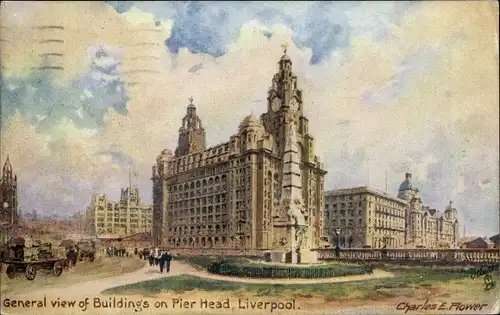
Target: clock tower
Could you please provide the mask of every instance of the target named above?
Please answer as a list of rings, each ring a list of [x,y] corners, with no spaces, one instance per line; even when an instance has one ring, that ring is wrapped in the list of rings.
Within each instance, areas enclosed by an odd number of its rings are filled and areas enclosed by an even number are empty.
[[[278,63],[278,72],[274,74],[267,98],[268,104],[268,111],[262,115],[262,118],[266,131],[275,137],[280,153],[283,153],[284,144],[287,132],[286,125],[293,122],[297,127],[299,142],[302,143],[303,137],[308,134],[307,127],[307,120],[303,115],[303,109],[302,90],[298,88],[297,77],[292,71],[292,62],[290,58],[287,54],[287,47],[283,44],[284,52]]]
[[[196,108],[193,103],[193,99],[192,97],[189,99],[190,103],[187,107],[187,112],[182,121],[182,125],[179,130],[178,146],[175,151],[175,156],[178,157],[198,152],[201,152],[205,150],[205,132],[202,126],[201,119],[197,116],[196,112]]]
[[[284,46],[284,53],[278,63],[278,71],[273,76],[267,99],[268,103],[268,111],[260,116],[267,133],[274,137],[275,147],[272,151],[279,160],[277,163],[282,170],[279,176],[279,185],[286,185],[289,181],[284,174],[286,168],[291,169],[286,164],[294,165],[293,173],[300,173],[300,176],[296,176],[295,182],[300,181],[296,194],[302,195],[302,205],[301,212],[306,222],[301,223],[301,230],[303,242],[301,247],[308,248],[319,246],[322,235],[324,207],[323,203],[324,177],[326,173],[320,160],[314,153],[314,139],[308,129],[308,120],[304,115],[304,102],[302,90],[298,86],[297,76],[293,73],[291,58],[286,54],[287,50]],[[294,148],[295,155],[293,159],[289,158],[291,152],[289,148]],[[282,203],[279,193],[276,202]]]

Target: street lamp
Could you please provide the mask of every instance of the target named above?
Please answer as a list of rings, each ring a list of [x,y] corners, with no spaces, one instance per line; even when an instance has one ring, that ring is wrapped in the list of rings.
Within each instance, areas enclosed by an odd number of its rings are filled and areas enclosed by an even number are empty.
[[[335,230],[336,238],[336,246],[335,250],[336,254],[336,257],[339,257],[340,255],[339,237],[340,232],[341,234],[341,230],[342,229],[338,228]]]

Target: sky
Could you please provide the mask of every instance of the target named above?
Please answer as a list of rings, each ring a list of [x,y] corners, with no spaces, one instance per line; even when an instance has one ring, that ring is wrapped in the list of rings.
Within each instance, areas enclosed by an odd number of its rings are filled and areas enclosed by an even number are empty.
[[[1,56],[1,164],[9,156],[19,181],[19,206],[21,211],[66,216],[86,210],[94,193],[106,193],[112,199],[118,199],[121,187],[127,186],[131,168],[133,184],[139,186],[144,203],[151,203],[151,169],[163,148],[175,149],[179,128],[191,95],[206,131],[208,146],[227,141],[243,118],[251,113],[259,114],[267,110],[266,95],[285,43],[304,96],[304,110],[314,137],[316,153],[321,157],[328,172],[324,181],[328,190],[366,185],[395,194],[407,171],[412,173],[414,186],[419,187],[424,203],[442,211],[452,199],[468,235],[491,236],[499,231],[499,155],[498,6],[494,1],[358,2],[103,2],[5,2],[1,4],[0,52]]]

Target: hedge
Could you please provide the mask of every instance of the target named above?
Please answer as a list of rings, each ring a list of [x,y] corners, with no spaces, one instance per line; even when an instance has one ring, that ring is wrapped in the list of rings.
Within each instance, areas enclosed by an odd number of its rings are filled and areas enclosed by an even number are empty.
[[[228,262],[215,262],[207,268],[208,272],[219,275],[239,277],[264,278],[305,278],[309,279],[316,278],[326,278],[351,275],[359,275],[373,272],[372,267],[370,266],[353,266],[331,265],[315,266],[307,268],[303,267],[266,266],[258,265],[254,266],[247,264],[246,265]]]

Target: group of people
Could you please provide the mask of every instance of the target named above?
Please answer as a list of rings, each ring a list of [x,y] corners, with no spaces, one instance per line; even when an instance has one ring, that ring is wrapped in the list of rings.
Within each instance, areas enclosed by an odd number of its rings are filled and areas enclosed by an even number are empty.
[[[150,266],[159,266],[161,274],[165,270],[170,273],[170,267],[173,256],[166,250],[161,250],[158,248],[152,249],[154,248],[145,248],[138,251],[139,258],[141,259],[148,260]]]
[[[128,251],[124,248],[122,247],[116,248],[118,247],[107,247],[106,250],[107,256],[110,257],[128,257],[129,255]]]
[[[160,271],[162,274],[165,268],[167,273],[170,272],[170,268],[172,259],[173,258],[171,254],[167,251],[161,251],[158,256],[154,258],[155,265],[159,265],[160,269]],[[152,267],[152,263],[150,259],[150,264]]]

